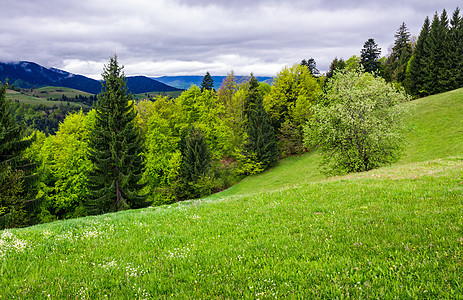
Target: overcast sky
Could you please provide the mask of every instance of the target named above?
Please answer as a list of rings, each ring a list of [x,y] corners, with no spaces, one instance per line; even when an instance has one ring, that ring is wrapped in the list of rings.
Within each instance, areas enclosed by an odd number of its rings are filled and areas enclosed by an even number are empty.
[[[0,61],[32,61],[48,67],[53,67],[99,79],[104,65],[112,54],[117,53],[120,63],[124,65],[126,76],[137,75],[157,76],[168,75],[204,75],[207,70],[213,75],[225,75],[232,70],[239,75],[255,74],[273,76],[286,65],[290,65],[313,57],[321,71],[326,71],[334,57],[347,59],[353,55],[359,55],[365,41],[373,37],[382,49],[382,55],[386,55],[394,40],[394,35],[402,22],[406,23],[412,35],[418,36],[426,15],[432,17],[436,11],[440,14],[444,8],[451,14],[461,2],[456,0],[390,0],[386,1],[364,0],[280,0],[276,1],[252,0],[134,0],[127,1],[107,0],[0,0]]]

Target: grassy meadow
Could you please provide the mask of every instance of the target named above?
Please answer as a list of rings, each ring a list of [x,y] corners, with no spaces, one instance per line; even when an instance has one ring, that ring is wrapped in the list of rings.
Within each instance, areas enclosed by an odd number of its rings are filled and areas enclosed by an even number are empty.
[[[463,299],[463,114],[463,89],[418,100],[405,104],[411,107],[410,130],[407,134],[408,145],[403,158],[396,164],[367,172],[327,178],[318,171],[319,155],[316,151],[283,160],[274,168],[262,174],[250,177],[228,190],[205,198],[186,201],[167,206],[154,207],[38,225],[27,228],[0,231],[0,299],[222,299],[335,298],[418,299]]]
[[[61,105],[67,105],[67,101],[60,101],[62,94],[69,98],[75,98],[75,96],[83,96],[88,97],[92,95],[92,94],[84,92],[69,88],[61,87],[56,87],[49,86],[40,88],[32,89],[25,89],[22,93],[14,90],[6,89],[6,97],[12,101],[18,101],[22,103],[37,105],[41,104],[46,106]],[[70,105],[75,106],[82,106],[83,104],[74,102],[70,102]]]
[[[132,94],[132,99],[136,101],[143,100],[148,98],[150,99],[157,96],[167,96],[171,98],[176,98],[181,95],[182,91],[169,91],[167,92],[150,92],[146,93]]]

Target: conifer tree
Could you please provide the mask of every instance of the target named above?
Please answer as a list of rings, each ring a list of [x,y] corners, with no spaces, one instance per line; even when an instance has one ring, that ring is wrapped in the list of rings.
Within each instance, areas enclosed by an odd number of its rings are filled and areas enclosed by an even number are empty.
[[[206,175],[210,168],[211,156],[204,136],[201,131],[197,129],[193,126],[191,126],[188,132],[188,136],[184,137],[181,142],[182,164],[181,172],[183,177],[185,178],[187,182],[194,183],[202,176]]]
[[[202,179],[207,178],[211,164],[211,155],[205,137],[201,131],[193,126],[191,126],[187,132],[184,132],[180,143],[180,149],[182,156],[182,161],[180,169],[180,176],[178,184],[177,198],[181,200],[191,198],[201,197],[201,191],[197,184]]]
[[[301,65],[307,67],[312,76],[319,76],[320,74],[319,70],[317,69],[316,62],[314,58],[311,58],[308,60],[303,59],[301,62]]]
[[[406,87],[409,93],[415,96],[421,95],[422,96],[429,94],[429,91],[425,91],[425,81],[427,80],[428,76],[426,67],[429,62],[429,49],[427,41],[430,29],[430,22],[429,17],[426,17],[416,44],[414,52],[410,60],[408,68],[407,77],[407,82]]]
[[[249,90],[248,95],[245,101],[246,127],[246,132],[248,137],[247,148],[249,157],[256,160],[264,170],[273,165],[277,161],[278,155],[277,143],[276,138],[270,117],[264,108],[262,96],[258,89],[259,85],[257,79],[251,74],[249,85]]]
[[[456,89],[463,86],[463,23],[462,19],[460,15],[460,9],[457,7],[454,12],[450,21],[449,37],[447,39],[449,46],[448,52],[450,56],[449,59],[449,90]]]
[[[328,78],[332,78],[336,71],[345,69],[346,67],[346,63],[342,58],[338,59],[336,56],[331,63],[330,66],[329,70],[326,74],[326,77]]]
[[[201,85],[201,91],[208,90],[213,90],[214,83],[213,79],[208,71],[203,78]]]
[[[366,72],[373,73],[379,71],[380,67],[379,58],[381,51],[381,50],[375,42],[373,38],[371,38],[366,41],[362,50],[361,51],[361,64],[364,68],[365,73]]]
[[[33,201],[27,197],[33,197],[32,191],[28,191],[32,186],[31,164],[27,162],[23,159],[22,154],[30,145],[34,139],[23,139],[23,128],[16,123],[9,110],[9,102],[6,97],[6,85],[0,84],[0,229],[7,227],[13,227],[23,225],[26,221],[26,201],[31,202]],[[29,185],[26,189],[27,183]]]
[[[127,92],[125,77],[122,68],[118,65],[117,56],[110,58],[109,64],[104,68],[103,75],[102,89],[96,104],[96,110],[97,116],[94,129],[89,138],[90,158],[95,168],[89,176],[92,198],[86,204],[90,213],[103,213],[125,209],[143,207],[148,205],[145,195],[141,195],[140,191],[144,185],[140,183],[144,167],[144,163],[142,155],[143,148],[139,130],[135,121],[136,114],[131,97]]]
[[[410,33],[409,33],[405,23],[402,23],[395,35],[395,40],[392,52],[387,61],[386,76],[388,81],[393,81],[402,82],[405,80],[406,70],[408,62],[412,55],[412,46],[410,42]]]
[[[429,48],[429,62],[425,65],[426,75],[427,75],[424,84],[424,90],[428,91],[431,94],[435,94],[444,91],[444,86],[447,80],[447,66],[446,62],[447,58],[446,44],[445,40],[447,31],[448,21],[445,11],[440,19],[437,13],[436,13],[433,19],[428,37],[426,41],[427,45]]]

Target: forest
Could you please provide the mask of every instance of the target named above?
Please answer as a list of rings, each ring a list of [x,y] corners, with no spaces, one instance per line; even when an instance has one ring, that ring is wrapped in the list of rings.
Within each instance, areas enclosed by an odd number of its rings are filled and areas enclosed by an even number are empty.
[[[213,89],[213,80],[207,72],[200,87],[194,85],[176,98],[158,96],[149,100],[134,101],[127,91],[125,76],[116,56],[111,57],[103,72],[102,89],[90,111],[63,106],[47,108],[6,101],[6,84],[0,87],[0,228],[12,228],[128,209],[166,204],[205,196],[229,188],[246,176],[262,172],[278,164],[279,159],[304,153],[318,147],[322,151],[323,163],[320,167],[328,174],[343,174],[370,170],[397,161],[403,148],[404,119],[407,113],[400,104],[416,98],[452,90],[463,86],[463,20],[457,8],[449,18],[445,10],[431,19],[426,17],[419,36],[413,39],[404,22],[397,30],[392,51],[383,57],[373,38],[368,38],[359,54],[346,59],[334,58],[327,73],[321,75],[313,58],[285,67],[276,74],[273,84],[259,83],[253,74],[240,82],[231,71],[217,90]]]

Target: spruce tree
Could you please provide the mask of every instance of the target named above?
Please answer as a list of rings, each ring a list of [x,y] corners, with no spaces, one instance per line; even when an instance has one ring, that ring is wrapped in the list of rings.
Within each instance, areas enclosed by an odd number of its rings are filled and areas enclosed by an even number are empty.
[[[449,37],[447,40],[449,44],[449,50],[448,52],[450,56],[449,59],[449,90],[457,89],[463,86],[463,27],[463,23],[462,19],[460,15],[460,9],[457,7],[454,12],[450,21],[451,27],[449,31]]]
[[[10,104],[6,97],[6,85],[0,84],[0,229],[7,227],[14,227],[22,225],[26,222],[26,202],[34,202],[29,197],[34,197],[32,189],[32,179],[33,179],[31,163],[25,161],[22,155],[24,151],[29,147],[34,138],[24,139],[23,134],[23,127],[16,123],[10,112]]]
[[[412,46],[410,42],[410,33],[409,33],[405,23],[402,23],[395,35],[395,40],[392,52],[387,61],[386,76],[388,81],[393,81],[402,82],[405,80],[406,70],[408,62],[412,55]]]
[[[425,66],[426,74],[427,76],[424,83],[424,89],[430,93],[428,94],[436,94],[447,90],[448,80],[448,75],[447,73],[448,67],[447,63],[448,57],[447,43],[446,43],[448,27],[448,20],[445,9],[440,19],[437,13],[436,13],[433,19],[428,37],[426,41],[429,48],[429,62]]]
[[[371,38],[366,41],[362,50],[361,51],[361,64],[364,68],[365,73],[366,72],[373,73],[379,71],[380,67],[379,57],[380,57],[381,50],[375,42],[373,38]]]
[[[177,186],[178,184],[177,198],[181,200],[190,198],[194,198],[202,196],[201,190],[197,185],[198,181],[208,176],[211,164],[211,156],[205,137],[199,129],[197,129],[192,125],[187,132],[186,130],[182,135],[180,143],[180,149],[182,156],[182,161],[180,169],[180,177]]]
[[[427,70],[427,65],[429,62],[429,48],[427,40],[429,35],[430,27],[430,22],[429,17],[426,17],[416,44],[415,49],[409,64],[408,68],[406,89],[411,95],[418,96],[418,95],[423,96],[428,95],[430,92],[425,90],[425,83],[428,77]]]
[[[201,85],[201,91],[208,90],[213,90],[214,83],[213,79],[208,71],[203,78]]]
[[[182,175],[186,181],[193,184],[201,177],[205,175],[209,172],[211,160],[211,156],[208,148],[206,140],[204,136],[201,131],[197,129],[193,126],[191,126],[186,137],[182,140],[181,145],[182,161],[182,165],[181,169]]]
[[[145,195],[141,195],[140,191],[144,185],[140,183],[144,167],[144,163],[142,155],[143,147],[138,126],[135,119],[136,115],[131,97],[127,92],[125,77],[122,68],[118,65],[117,56],[110,57],[110,63],[104,68],[103,75],[102,89],[97,99],[96,108],[97,119],[89,140],[90,156],[94,169],[89,177],[92,197],[86,204],[90,214],[103,213],[125,209],[143,207],[148,205]]]
[[[248,155],[252,159],[256,160],[264,170],[270,167],[277,161],[278,153],[276,138],[270,117],[264,108],[262,96],[258,89],[259,85],[257,79],[251,73],[251,78],[249,84],[249,91],[245,103],[246,125],[246,131],[248,138],[246,145]]]

